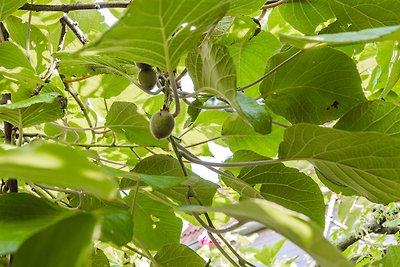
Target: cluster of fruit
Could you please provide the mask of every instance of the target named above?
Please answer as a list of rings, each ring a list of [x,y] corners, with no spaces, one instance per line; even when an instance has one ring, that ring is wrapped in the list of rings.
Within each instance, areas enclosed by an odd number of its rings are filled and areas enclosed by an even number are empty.
[[[165,108],[152,115],[150,122],[150,129],[152,133],[157,139],[161,139],[166,138],[170,136],[175,125],[175,121],[174,118],[167,108]],[[152,89],[153,89],[157,82],[157,74],[150,65],[143,63],[138,63],[136,64],[140,71],[138,74],[138,80],[143,89],[150,91]]]

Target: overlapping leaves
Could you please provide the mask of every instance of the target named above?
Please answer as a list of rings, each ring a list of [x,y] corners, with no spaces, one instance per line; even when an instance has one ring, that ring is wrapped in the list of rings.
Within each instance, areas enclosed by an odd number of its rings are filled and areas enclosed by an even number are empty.
[[[202,34],[222,18],[228,9],[227,1],[209,0],[193,0],[185,1],[173,0],[169,1],[155,0],[140,0],[132,2],[125,14],[110,30],[106,31],[102,37],[83,50],[81,54],[107,54],[121,59],[128,58],[138,62],[145,62],[152,65],[157,66],[164,70],[170,71],[177,66],[182,54],[194,46]]]
[[[205,42],[198,48],[192,51],[188,56],[186,62],[189,73],[193,81],[196,90],[200,92],[206,92],[224,98],[240,115],[245,121],[251,125],[258,132],[265,135],[271,131],[271,118],[267,111],[253,99],[243,93],[236,92],[236,70],[232,59],[229,54],[228,49],[224,46]]]

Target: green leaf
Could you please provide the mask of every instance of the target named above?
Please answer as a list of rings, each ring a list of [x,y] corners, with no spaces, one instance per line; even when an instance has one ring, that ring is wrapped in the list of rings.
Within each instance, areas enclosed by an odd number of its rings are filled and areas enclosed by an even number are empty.
[[[0,44],[0,78],[1,91],[16,92],[22,88],[28,87],[32,94],[36,87],[37,84],[43,84],[43,81],[36,76],[33,68],[30,63],[27,59],[26,56],[18,46],[11,42],[4,42]]]
[[[291,127],[286,130],[283,142],[280,147],[279,158],[283,160],[308,160],[328,179],[337,184],[348,186],[373,202],[380,203],[388,203],[400,200],[400,193],[397,189],[400,183],[399,177],[400,167],[398,163],[400,159],[400,140],[378,132],[349,132],[335,129],[319,127],[314,125],[304,124],[299,124]]]
[[[89,247],[92,243],[92,238],[96,220],[91,214],[78,214],[77,215],[67,218],[37,233],[26,241],[19,249],[15,255],[13,266],[18,267],[34,266],[51,267],[57,266],[61,267],[82,266],[88,255]]]
[[[296,169],[287,167],[281,163],[276,163],[278,164],[242,168],[238,177],[240,179],[252,186],[260,185],[259,190],[264,199],[274,202],[291,210],[304,214],[313,220],[322,227],[324,226],[325,212],[325,206],[323,197],[320,189],[317,183],[314,182],[312,178],[300,172]],[[252,157],[246,156],[249,161],[268,159],[254,153],[252,153]],[[237,153],[249,153],[251,152],[240,151]]]
[[[222,97],[228,101],[233,107],[237,107],[236,100],[236,70],[232,59],[229,54],[227,47],[209,42],[205,42],[195,49],[190,52],[186,60],[186,64],[190,76],[194,84],[195,91],[211,93],[213,95]]]
[[[4,21],[7,17],[16,11],[24,4],[27,2],[24,0],[15,0],[11,1],[7,0],[0,0],[0,21]]]
[[[71,212],[56,205],[47,200],[35,197],[32,195],[24,193],[20,193],[16,194],[0,194],[0,254],[14,253],[23,242],[35,233],[55,223],[65,217],[71,215]]]
[[[78,56],[71,52],[62,51],[56,54],[59,59],[61,60],[59,66],[60,73],[66,76],[92,76],[100,74],[113,74],[121,76],[131,81],[133,80],[131,75],[137,72],[136,71],[133,66],[134,65],[134,61],[128,58],[117,58],[106,55],[96,55]]]
[[[396,245],[390,245],[387,250],[387,252],[385,256],[380,260],[375,262],[370,266],[378,266],[391,267],[395,267],[400,265],[400,246]]]
[[[392,56],[392,58],[390,62],[389,69],[388,79],[384,89],[381,95],[382,98],[386,97],[392,90],[397,92],[399,91],[397,90],[393,90],[394,89],[396,85],[400,85],[399,81],[400,79],[400,47],[397,45],[393,51]]]
[[[236,17],[225,17],[225,19],[219,22],[218,26],[222,28],[215,31],[221,31],[221,33],[218,32],[213,34],[219,34],[218,38],[216,41],[218,44],[225,45],[229,47],[238,43],[245,43],[256,37],[256,36],[262,32],[260,23],[256,19],[249,16],[240,16]],[[228,21],[229,18],[233,19],[233,21]],[[227,27],[224,29],[223,27]]]
[[[46,185],[71,188],[85,191],[96,195],[103,198],[109,198],[113,197],[117,188],[116,182],[112,180],[96,166],[87,159],[82,153],[71,148],[60,145],[48,143],[36,143],[31,145],[7,150],[0,149],[0,167],[3,176],[25,179],[32,182]]]
[[[46,71],[48,60],[45,56],[48,49],[48,40],[44,34],[40,30],[40,29],[31,23],[29,26],[31,34],[29,39],[30,41],[30,47],[35,49],[30,49],[30,58],[34,64],[37,73],[41,73]],[[17,17],[13,16],[9,16],[5,22],[7,30],[12,39],[12,41],[16,43],[24,49],[26,49],[27,40],[27,35],[28,23]]]
[[[169,243],[179,242],[181,230],[182,230],[182,220],[178,218],[170,207],[152,199],[143,193],[138,193],[136,197],[133,222],[134,226],[133,230],[134,236],[142,242],[147,249],[152,250],[157,250]]]
[[[253,14],[255,12],[259,12],[261,7],[266,2],[263,0],[255,0],[251,1],[243,0],[231,0],[230,3],[230,8],[228,12],[229,17],[230,16],[240,16],[249,14]]]
[[[260,86],[260,91],[268,106],[273,112],[282,116],[293,123],[306,122],[319,124],[339,118],[353,107],[361,102],[366,101],[361,86],[361,81],[355,64],[353,60],[343,53],[331,48],[325,47],[320,49],[307,50],[288,62],[264,80]],[[281,63],[294,53],[291,49],[289,52],[281,53],[271,58],[267,69],[271,69]],[[296,79],[288,79],[289,76]]]
[[[232,152],[235,152],[239,150],[251,150],[261,155],[269,157],[273,157],[277,154],[279,145],[281,141],[284,131],[282,127],[272,125],[272,132],[267,135],[263,135],[257,132],[249,125],[242,120],[238,115],[234,113],[223,123],[221,134],[225,143],[227,144]]]
[[[274,203],[265,200],[257,199],[250,199],[235,205],[228,205],[212,207],[196,206],[183,207],[179,208],[181,210],[199,212],[221,212],[233,217],[243,222],[250,221],[256,221],[281,234],[287,238],[312,256],[321,266],[328,267],[348,267],[352,266],[330,242],[323,237],[321,228],[314,222],[305,217],[284,208]]]
[[[261,134],[267,134],[271,132],[272,123],[272,119],[265,107],[261,105],[254,99],[241,92],[237,92],[236,99],[238,106],[237,111],[239,115],[240,115],[251,125],[252,125],[255,131]]]
[[[313,34],[318,26],[323,23],[335,16],[329,6],[329,2],[333,2],[330,0],[308,0],[304,1],[294,0],[287,0],[284,4],[279,6],[278,9],[284,19],[297,30],[298,30],[306,34]]]
[[[128,102],[123,102],[115,101],[112,105],[106,117],[106,121],[105,125],[110,128],[114,131],[119,132],[125,134],[129,141],[135,143],[139,145],[150,146],[158,146],[166,148],[168,146],[167,141],[163,140],[157,140],[151,133],[149,127],[149,121],[145,115],[138,113],[137,107],[134,103]]]
[[[182,244],[175,243],[177,244],[169,244],[161,247],[157,253],[154,258],[158,264],[162,266],[177,267],[184,267],[188,266],[195,267],[205,267],[206,263],[203,258],[190,248]]]
[[[89,261],[90,263],[87,265],[90,267],[110,267],[109,261],[107,257],[102,250],[98,249],[95,249],[93,252]]]
[[[129,58],[138,62],[144,62],[159,67],[164,70],[173,70],[177,65],[180,59],[181,55],[194,46],[203,33],[222,18],[228,9],[227,1],[211,0],[190,0],[186,1],[174,0],[169,1],[157,0],[140,0],[132,2],[125,14],[114,26],[104,33],[102,37],[92,43],[81,51],[82,55],[88,54],[109,55],[120,58]]]
[[[362,103],[354,108],[346,114],[335,124],[334,128],[348,131],[359,132],[367,132],[374,131],[384,133],[387,135],[400,138],[400,108],[398,105],[380,100],[375,100]]]
[[[395,55],[398,49],[395,41],[387,41],[385,42],[376,43],[377,51],[375,58],[377,64],[373,70],[371,76],[367,89],[373,93],[375,93],[380,90],[386,86],[389,75],[390,67],[393,56]]]
[[[260,33],[249,40],[233,44],[228,47],[231,56],[236,67],[237,77],[237,86],[240,87],[247,85],[257,80],[264,74],[265,68],[265,63],[275,52],[281,45],[279,41],[270,32],[261,31]],[[247,94],[248,91],[254,91],[254,89],[258,88],[258,84],[245,90]],[[249,93],[249,95],[256,96],[255,94]]]
[[[351,25],[349,29],[354,30],[359,30],[369,28],[380,27],[400,24],[400,18],[398,15],[400,12],[400,5],[396,4],[392,1],[372,0],[329,0],[329,7],[335,15],[340,24],[345,25]]]
[[[94,214],[101,218],[101,233],[100,240],[106,242],[111,242],[118,246],[122,246],[126,244],[132,240],[133,232],[133,227],[132,218],[129,210],[118,208],[107,207],[95,211]]]
[[[39,124],[41,123],[54,121],[60,118],[64,117],[64,108],[66,108],[66,103],[67,99],[63,97],[56,93],[45,93],[47,94],[42,94],[20,101],[5,105],[0,105],[0,119],[7,121],[16,126],[23,126],[24,128]]]
[[[157,188],[164,189],[170,188],[178,185],[185,181],[187,178],[184,176],[173,176],[157,175],[139,174],[141,173],[137,174],[139,178],[144,180],[144,181],[152,186]]]
[[[171,156],[163,155],[155,155],[143,159],[134,167],[134,172],[138,173],[141,175],[145,174],[149,175],[164,176],[168,179],[168,177],[173,177],[175,183],[179,177],[185,178],[180,184],[173,187],[167,188],[166,186],[153,189],[164,194],[173,200],[182,205],[186,204],[186,196],[190,185],[192,189],[205,205],[210,205],[217,188],[217,185],[201,178],[189,170],[187,170],[189,176],[185,177],[178,161]],[[171,181],[166,181],[165,185],[171,184]]]
[[[195,90],[202,92],[207,92],[226,99],[233,108],[258,132],[262,134],[270,133],[271,128],[271,118],[267,111],[253,99],[243,93],[236,93],[236,72],[235,67],[229,54],[228,50],[225,46],[209,43],[203,43],[200,47],[189,54],[186,61],[187,67],[194,84]]]
[[[317,45],[346,45],[360,43],[364,43],[381,41],[390,40],[400,40],[400,24],[395,26],[391,26],[375,28],[371,28],[354,32],[335,33],[329,34],[322,34],[314,36],[294,36],[282,34],[280,35],[280,39],[282,42],[286,42],[301,49],[305,48],[309,48],[313,47]]]

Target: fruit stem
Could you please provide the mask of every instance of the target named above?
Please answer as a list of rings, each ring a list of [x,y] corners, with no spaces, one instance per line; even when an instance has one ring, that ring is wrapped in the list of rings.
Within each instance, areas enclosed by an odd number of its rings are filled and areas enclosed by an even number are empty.
[[[179,96],[178,92],[177,85],[174,74],[172,70],[169,70],[168,75],[169,73],[169,78],[173,94],[173,96],[175,104],[175,112],[171,115],[175,118],[179,115],[180,111],[180,105]]]

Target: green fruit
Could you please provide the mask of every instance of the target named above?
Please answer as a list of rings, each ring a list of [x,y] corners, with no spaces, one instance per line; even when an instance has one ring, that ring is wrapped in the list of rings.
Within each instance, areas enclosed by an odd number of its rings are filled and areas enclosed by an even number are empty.
[[[162,139],[167,137],[171,134],[175,124],[174,117],[167,111],[163,110],[156,113],[151,117],[150,124],[150,129],[153,135],[158,139]]]
[[[145,63],[136,63],[136,65],[139,69],[144,70],[152,69],[153,68],[149,65]]]
[[[151,90],[155,85],[157,81],[157,75],[153,69],[142,69],[138,74],[138,78],[139,82],[144,89],[147,90]]]

